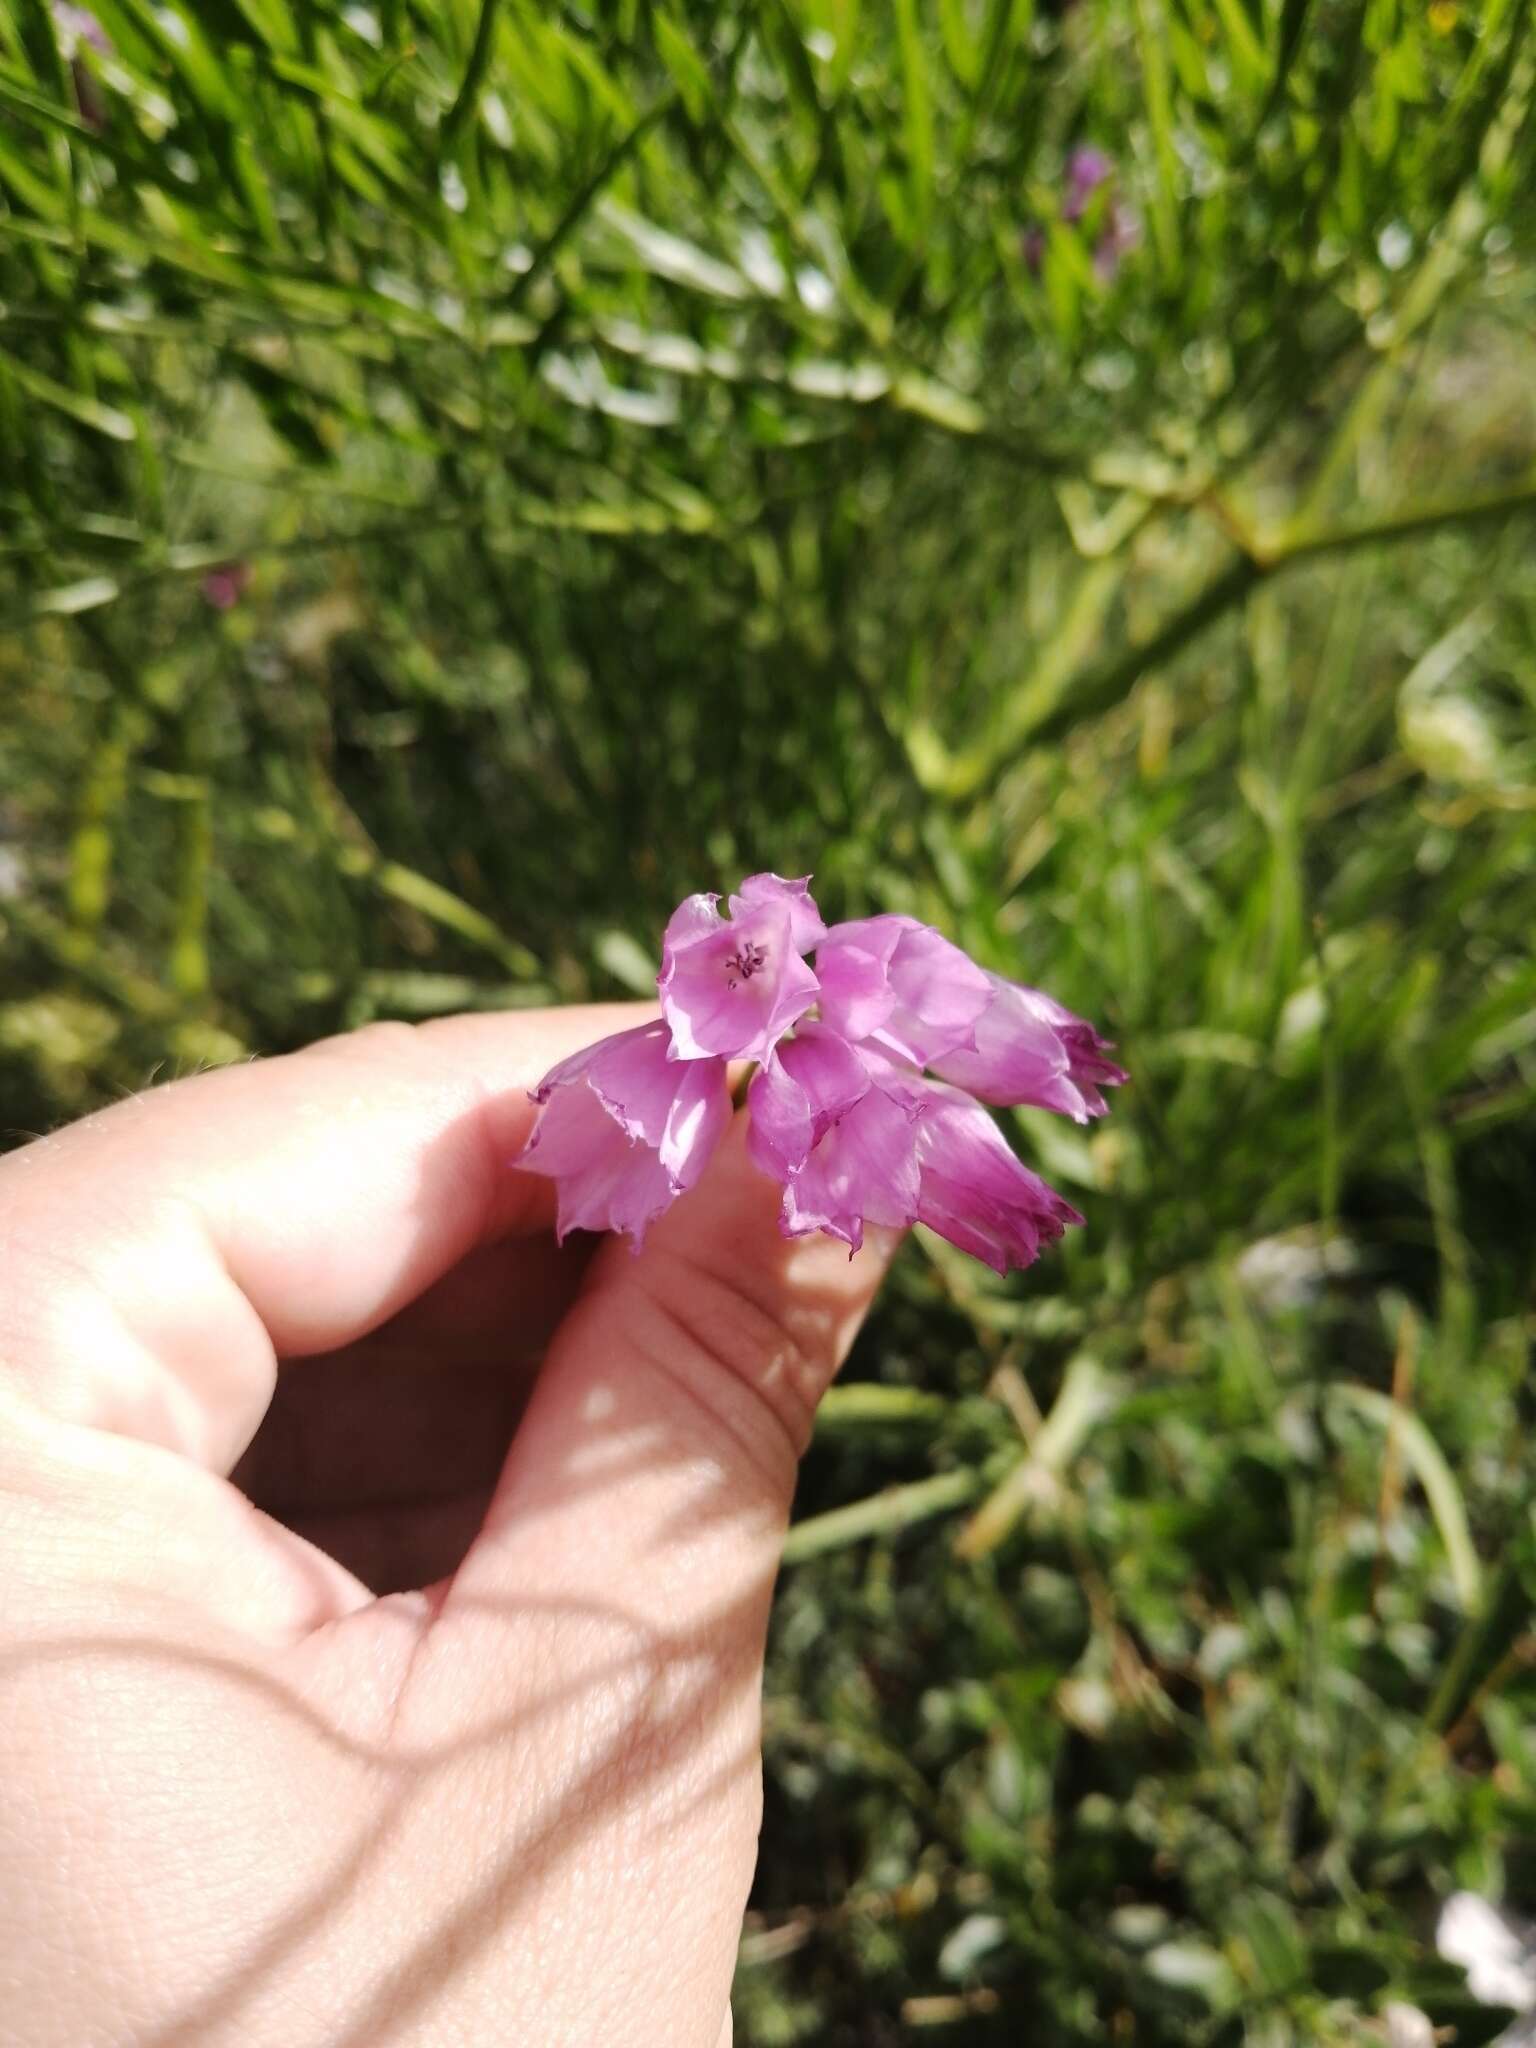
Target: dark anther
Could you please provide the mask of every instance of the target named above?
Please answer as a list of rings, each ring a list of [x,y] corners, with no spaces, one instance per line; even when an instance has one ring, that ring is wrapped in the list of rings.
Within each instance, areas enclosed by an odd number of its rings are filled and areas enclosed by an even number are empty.
[[[739,947],[737,952],[727,959],[728,977],[728,988],[735,990],[738,979],[749,980],[766,965],[767,951],[766,946],[753,942],[748,942]]]

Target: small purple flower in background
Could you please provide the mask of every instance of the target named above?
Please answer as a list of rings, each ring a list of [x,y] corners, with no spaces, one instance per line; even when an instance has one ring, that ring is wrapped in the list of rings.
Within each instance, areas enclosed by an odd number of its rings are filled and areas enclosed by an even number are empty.
[[[200,580],[200,591],[205,601],[216,610],[226,612],[232,609],[244,594],[250,583],[251,571],[248,563],[238,560],[219,565],[207,571]]]
[[[1140,245],[1141,237],[1140,222],[1124,201],[1117,197],[1111,197],[1105,223],[1095,246],[1093,260],[1095,274],[1101,283],[1106,284],[1113,280],[1124,257]]]
[[[1107,154],[1093,145],[1079,145],[1070,152],[1066,162],[1061,217],[1068,222],[1075,222],[1082,218],[1094,193],[1114,176],[1114,166]]]
[[[1096,276],[1104,285],[1112,281],[1124,257],[1140,243],[1140,225],[1134,213],[1113,188],[1117,169],[1112,158],[1094,144],[1079,144],[1070,151],[1064,167],[1059,219],[1070,226],[1082,223],[1101,188],[1110,187],[1098,218],[1098,230],[1093,247],[1093,267]],[[1023,257],[1033,273],[1041,271],[1046,245],[1044,230],[1035,224],[1026,230],[1022,239]]]
[[[745,1095],[751,1160],[784,1188],[779,1227],[787,1237],[826,1231],[858,1251],[867,1223],[902,1228],[918,1221],[1001,1273],[1026,1266],[1083,1217],[1015,1156],[983,1103],[1042,1106],[1085,1122],[1106,1112],[1102,1090],[1126,1080],[1096,1029],[1044,993],[985,971],[939,932],[909,916],[886,914],[825,927],[805,880],[760,873],[745,880],[722,917],[714,894],[687,897],[667,925],[659,978],[663,1018],[603,1041],[557,1066],[532,1094],[542,1113],[517,1165],[556,1180],[559,1236],[575,1228],[626,1230],[638,1244],[648,1224],[697,1180],[729,1120],[728,1060],[758,1063]]]
[[[87,9],[58,0],[54,0],[50,10],[61,54],[69,64],[79,113],[85,125],[99,133],[106,128],[107,107],[99,81],[81,54],[86,47],[102,56],[111,54],[113,44],[96,16]]]
[[[63,53],[67,57],[72,57],[82,42],[101,54],[111,54],[111,40],[95,15],[87,9],[58,0],[54,0],[51,12]]]

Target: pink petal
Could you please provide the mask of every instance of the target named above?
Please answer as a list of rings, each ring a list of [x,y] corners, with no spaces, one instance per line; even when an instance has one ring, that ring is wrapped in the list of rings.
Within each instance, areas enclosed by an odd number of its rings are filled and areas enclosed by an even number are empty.
[[[675,1190],[656,1153],[624,1132],[589,1088],[579,1085],[560,1090],[544,1109],[527,1148],[516,1163],[523,1169],[554,1179],[557,1193],[557,1240],[562,1242],[572,1230],[627,1231],[639,1242],[648,1224],[674,1200]]]
[[[1102,150],[1091,144],[1077,146],[1069,154],[1066,165],[1066,195],[1061,208],[1062,220],[1073,222],[1081,217],[1095,190],[1112,177],[1114,168],[1112,161]]]
[[[812,1107],[818,1138],[864,1096],[870,1085],[870,1071],[853,1047],[823,1023],[802,1023],[780,1049],[781,1060],[804,1091]]]
[[[910,1122],[925,1114],[932,1092],[931,1084],[921,1072],[908,1063],[898,1061],[871,1041],[855,1048],[859,1057],[874,1084],[902,1109]]]
[[[1102,1056],[1113,1048],[1089,1022],[1073,1013],[1043,991],[1023,985],[1015,985],[1028,1006],[1056,1027],[1069,1054],[1075,1080],[1096,1082],[1101,1085],[1120,1085],[1127,1081],[1128,1074],[1116,1064]]]
[[[884,957],[853,942],[825,943],[818,950],[816,970],[820,987],[820,1009],[823,1019],[847,1039],[856,1042],[870,1037],[883,1025],[896,1006],[896,997],[890,986]]]
[[[818,980],[794,947],[791,910],[781,901],[742,906],[741,916],[709,926],[700,918],[674,935],[684,912],[676,913],[663,949],[663,965],[658,984],[664,1015],[671,1032],[673,1058],[683,1060],[713,1057],[763,1060],[777,1039],[810,1008],[818,993]]]
[[[888,914],[833,926],[817,954],[818,977],[833,996],[821,1004],[823,1017],[850,1038],[872,1037],[895,1054],[922,1066],[973,1040],[973,1028],[992,998],[991,980],[964,952],[931,927],[907,916]],[[885,1013],[872,1022],[883,1003]],[[841,958],[851,949],[856,959]]]
[[[786,1180],[802,1169],[812,1149],[867,1091],[870,1085],[869,1072],[855,1050],[824,1025],[801,1022],[793,1038],[781,1042],[759,1068],[748,1090],[749,1123],[748,1144],[755,1163],[773,1177]]]
[[[975,1026],[975,1046],[957,1048],[933,1062],[936,1074],[987,1102],[1012,1105],[1028,1103],[1060,1111],[1082,1122],[1097,1112],[1071,1080],[1069,1055],[1056,1026],[1024,999],[1024,991],[995,977],[994,999]]]
[[[802,954],[811,951],[826,935],[827,929],[809,892],[810,876],[789,880],[770,872],[750,875],[742,882],[739,892],[729,899],[732,917],[741,917],[744,908],[767,902],[782,904],[791,913],[791,941]]]
[[[555,1092],[585,1074],[595,1060],[613,1041],[611,1037],[599,1040],[569,1056],[548,1071],[537,1085],[529,1091],[530,1099],[541,1105],[549,1101]]]
[[[1081,1215],[1016,1157],[986,1110],[956,1088],[926,1082],[929,1098],[918,1124],[921,1185],[917,1219],[960,1248],[1002,1273],[1032,1264],[1042,1246],[1060,1239],[1066,1226],[1083,1222]]]
[[[940,1076],[989,1102],[1012,1105],[1029,1103],[1066,1114],[1083,1123],[1104,1113],[1107,1107],[1099,1087],[1124,1081],[1124,1072],[1103,1056],[1108,1048],[1093,1027],[1042,992],[993,976],[994,998],[976,1027],[974,1048],[959,1048],[933,1063]]]
[[[776,1180],[786,1181],[803,1166],[813,1144],[814,1120],[805,1092],[785,1069],[777,1048],[760,1064],[749,1085],[747,1093],[749,1154],[758,1169]]]
[[[669,949],[690,943],[719,931],[726,922],[718,910],[719,896],[713,893],[696,893],[684,899],[673,913],[663,935],[663,958]]]
[[[638,1243],[648,1223],[681,1192],[695,1184],[730,1118],[730,1101],[725,1061],[714,1059],[679,1064],[670,1058],[670,1037],[665,1022],[656,1021],[599,1041],[556,1065],[531,1094],[543,1112],[516,1165],[557,1181],[559,1238],[576,1228],[629,1231]]]
[[[657,1151],[675,1193],[694,1187],[731,1118],[731,1102],[725,1061],[682,1062],[682,1074]]]
[[[951,1049],[971,1042],[973,1028],[992,998],[990,978],[960,949],[935,930],[915,923],[901,938],[892,956],[890,978],[899,1006],[882,1029],[885,1039],[900,1053],[923,1065]]]
[[[903,1228],[916,1217],[920,1188],[917,1150],[919,1125],[879,1087],[871,1087],[827,1132],[786,1188],[780,1228],[790,1237],[821,1229],[846,1241],[854,1252],[861,1246],[865,1222]]]
[[[582,1074],[607,1111],[630,1137],[642,1141],[655,1151],[660,1147],[672,1110],[678,1082],[678,1067],[668,1059],[670,1042],[666,1024],[659,1020],[606,1038],[555,1072],[573,1069]],[[547,1089],[551,1076],[540,1087]]]
[[[627,1133],[656,1149],[661,1143],[678,1085],[678,1071],[669,1058],[670,1041],[665,1021],[658,1020],[600,1039],[555,1065],[531,1092],[534,1101],[543,1104],[558,1090],[584,1079]]]

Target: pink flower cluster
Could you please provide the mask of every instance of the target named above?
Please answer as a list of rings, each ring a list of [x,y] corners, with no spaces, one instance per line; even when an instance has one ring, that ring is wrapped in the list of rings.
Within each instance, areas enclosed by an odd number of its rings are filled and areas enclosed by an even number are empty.
[[[784,1187],[780,1226],[788,1237],[825,1230],[858,1250],[866,1223],[904,1227],[918,1221],[1002,1273],[1027,1265],[1081,1216],[1014,1156],[984,1104],[1042,1106],[1084,1122],[1105,1112],[1102,1089],[1125,1080],[1095,1029],[1044,994],[985,971],[937,931],[906,915],[881,915],[826,927],[804,880],[761,874],[746,879],[722,916],[715,894],[689,896],[668,921],[658,982],[663,1018],[605,1039],[556,1066],[532,1093],[542,1112],[517,1165],[556,1181],[559,1236],[575,1229],[628,1231],[637,1245],[650,1222],[697,1181],[730,1119],[729,1061],[757,1062],[747,1093],[751,1159]]]

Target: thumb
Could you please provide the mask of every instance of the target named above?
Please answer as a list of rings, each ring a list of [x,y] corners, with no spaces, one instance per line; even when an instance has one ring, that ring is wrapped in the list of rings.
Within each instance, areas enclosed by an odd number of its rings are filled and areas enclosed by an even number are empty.
[[[714,1585],[720,1596],[773,1568],[817,1404],[848,1351],[894,1249],[894,1233],[871,1232],[858,1256],[824,1234],[786,1240],[777,1226],[782,1190],[747,1157],[745,1115],[737,1118],[698,1187],[657,1221],[638,1253],[620,1238],[602,1247],[581,1298],[556,1337],[479,1542],[476,1569],[490,1582],[501,1576],[503,1552],[520,1579],[534,1549],[544,1555],[582,1526],[583,1571],[656,1573],[671,1552],[696,1546],[705,1527],[724,1522],[733,1530],[733,1547],[715,1561],[730,1572]]]
[[[776,1226],[781,1190],[749,1162],[739,1117],[697,1188],[656,1223],[639,1254],[619,1240],[602,1247],[585,1291],[553,1343],[482,1533],[447,1591],[434,1633],[452,1649],[454,1714],[467,1738],[498,1725],[526,1731],[507,1753],[522,1856],[545,1870],[540,1909],[603,1895],[602,1927],[625,1929],[624,2011],[599,2011],[613,1965],[575,1973],[594,2001],[573,2038],[714,2043],[719,2035],[755,1853],[760,1808],[759,1697],[768,1606],[798,1463],[819,1396],[837,1370],[883,1273],[894,1239],[873,1233],[857,1257],[825,1236],[786,1241]],[[506,1832],[507,1808],[476,1775],[457,1826]],[[524,1807],[528,1786],[538,1786],[536,1814]]]

